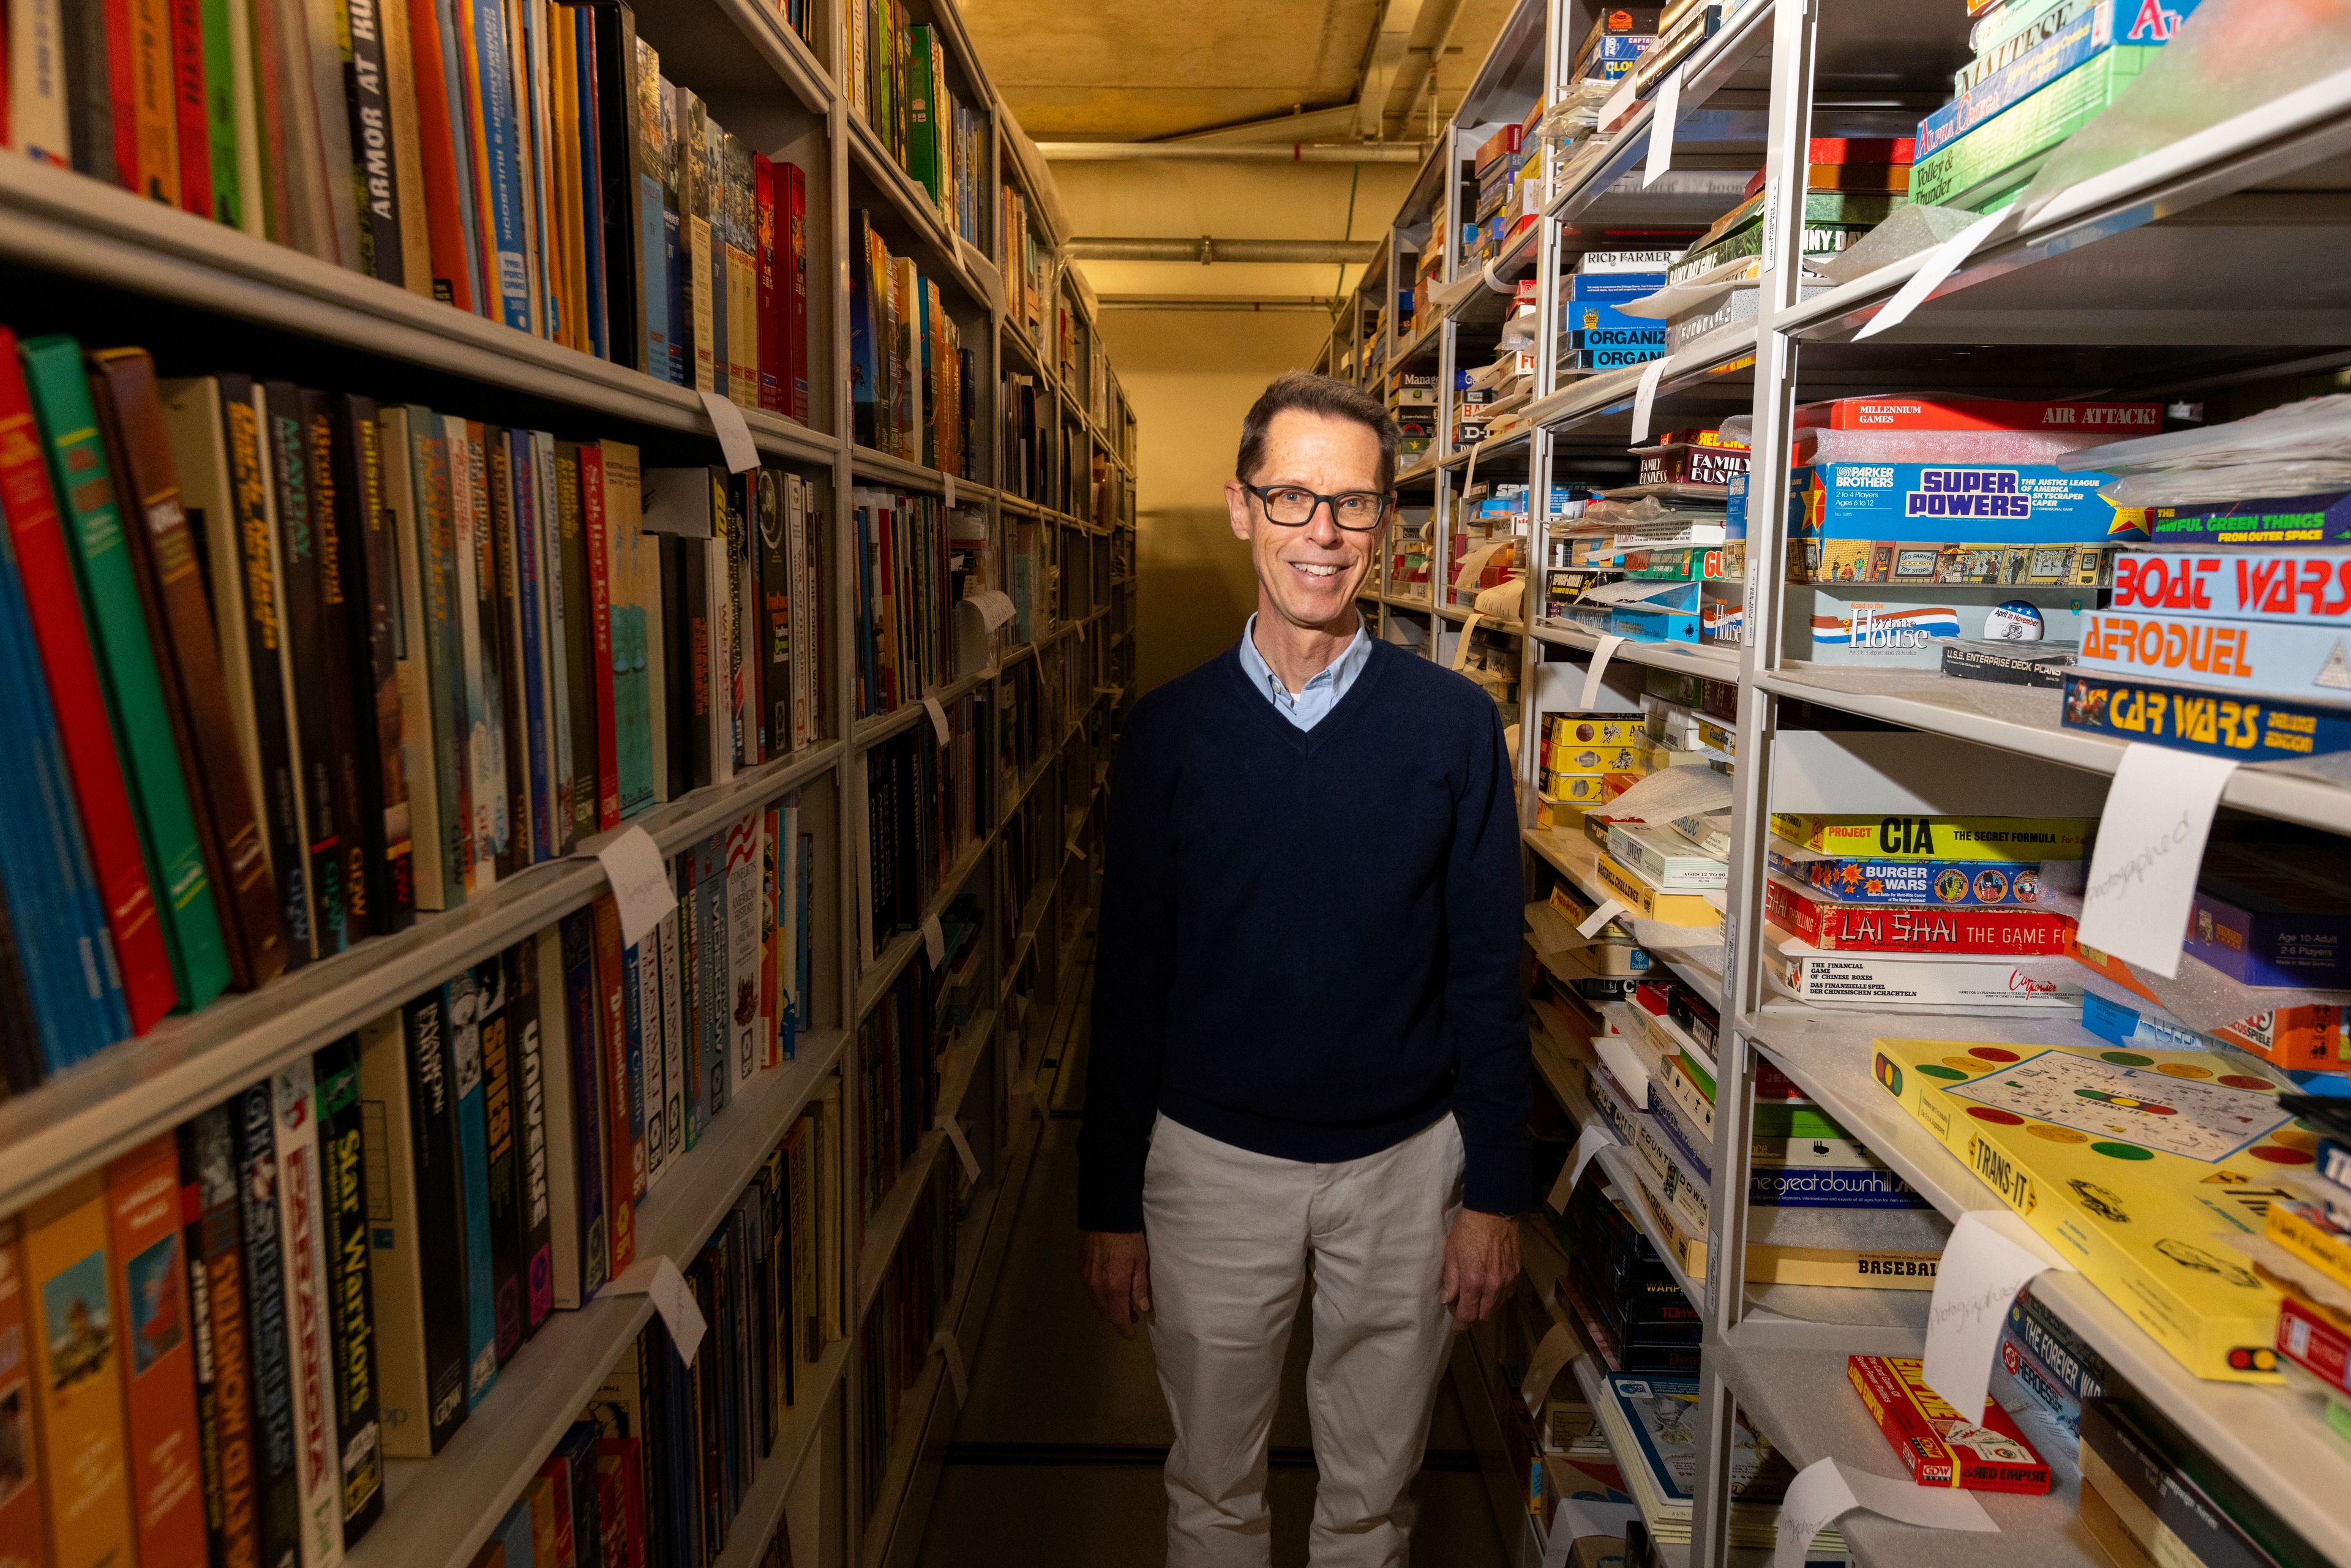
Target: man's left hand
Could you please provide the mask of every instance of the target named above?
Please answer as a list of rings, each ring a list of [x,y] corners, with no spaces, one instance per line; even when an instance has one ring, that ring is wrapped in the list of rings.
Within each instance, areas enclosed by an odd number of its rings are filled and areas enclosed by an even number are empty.
[[[1465,1208],[1460,1211],[1447,1236],[1441,1299],[1453,1311],[1455,1331],[1463,1331],[1490,1314],[1521,1268],[1515,1218]]]

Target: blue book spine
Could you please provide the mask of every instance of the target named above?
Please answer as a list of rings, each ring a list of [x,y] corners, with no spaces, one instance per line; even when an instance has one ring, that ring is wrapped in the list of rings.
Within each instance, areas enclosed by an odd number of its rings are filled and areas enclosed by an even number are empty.
[[[639,176],[637,196],[638,240],[642,259],[645,339],[643,345],[643,361],[650,373],[674,380],[671,366],[671,275],[675,260],[676,219],[664,206],[661,181],[653,172],[642,172]]]
[[[479,1012],[480,998],[470,970],[444,983],[444,998],[456,1074],[457,1111],[465,1231],[465,1261],[468,1310],[468,1409],[478,1406],[496,1384],[498,1370],[491,1226],[488,1200],[488,1157]]]
[[[668,328],[668,378],[674,385],[691,386],[688,365],[690,339],[685,286],[684,256],[681,241],[680,216],[673,205],[664,207],[663,251]]]
[[[586,321],[591,351],[597,358],[612,359],[603,244],[603,183],[597,113],[582,112],[577,116],[583,204],[582,228],[585,267]],[[593,29],[582,13],[574,30],[576,80],[584,84],[595,82]],[[603,90],[629,91],[625,83]],[[649,358],[643,361],[649,367],[657,362]],[[649,301],[654,297],[648,294],[640,297]]]
[[[726,875],[723,832],[696,848],[697,974],[702,1029],[701,1061],[705,1075],[704,1103],[705,1124],[727,1106],[731,1085],[728,1052],[728,1023],[731,1014],[726,985],[728,946],[726,892]]]
[[[0,769],[0,890],[17,916],[14,923],[30,1004],[47,1071],[58,1072],[104,1043],[85,979],[84,939],[68,857],[63,852],[47,800],[42,730],[47,715],[47,686],[37,678],[0,684],[0,727],[12,756],[33,758],[33,767]],[[32,645],[12,548],[0,529],[0,652],[15,670],[40,669]],[[73,917],[64,920],[43,916],[62,907]],[[64,824],[78,835],[78,819]]]
[[[1927,1200],[1892,1171],[1876,1168],[1750,1166],[1750,1202],[1754,1205],[1790,1207],[1858,1209],[1902,1209],[1928,1207]]]
[[[481,94],[490,211],[485,214],[496,272],[493,281],[501,318],[507,325],[528,332],[533,329],[529,275],[525,252],[524,191],[515,132],[516,92],[508,60],[504,9],[498,0],[474,0],[474,32]]]
[[[466,78],[460,66],[456,6],[465,5],[468,0],[436,0],[444,78],[451,99],[450,126],[458,170],[458,204],[465,231],[469,282],[477,314],[492,316],[483,271],[482,215],[477,211],[475,152],[470,119],[458,99]]]
[[[514,542],[518,580],[517,597],[523,649],[523,678],[532,853],[533,863],[555,858],[557,852],[547,691],[544,672],[544,631],[539,612],[542,565],[539,556],[539,531],[536,525],[540,505],[536,441],[530,431],[505,431],[514,489]]]
[[[644,1103],[645,1044],[643,1029],[643,948],[642,944],[629,946],[623,953],[622,977],[626,1069],[629,1100],[628,1110],[632,1143],[642,1145],[644,1135]]]
[[[864,253],[865,226],[861,220],[857,230],[858,248],[851,257],[851,299],[850,304],[852,394],[854,441],[878,448],[876,402],[879,382],[872,317],[872,300]]]

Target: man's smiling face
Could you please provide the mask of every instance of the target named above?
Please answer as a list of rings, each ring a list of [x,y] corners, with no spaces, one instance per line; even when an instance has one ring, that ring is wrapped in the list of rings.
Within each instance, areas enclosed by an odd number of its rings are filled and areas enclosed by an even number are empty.
[[[1381,532],[1338,528],[1327,506],[1318,506],[1306,524],[1290,526],[1270,522],[1257,497],[1236,480],[1226,486],[1229,516],[1236,536],[1249,542],[1260,590],[1260,609],[1301,628],[1334,629],[1351,614],[1356,595],[1369,574]],[[1291,486],[1322,495],[1378,491],[1381,448],[1378,434],[1359,422],[1286,408],[1269,422],[1259,471],[1244,477],[1256,487]]]

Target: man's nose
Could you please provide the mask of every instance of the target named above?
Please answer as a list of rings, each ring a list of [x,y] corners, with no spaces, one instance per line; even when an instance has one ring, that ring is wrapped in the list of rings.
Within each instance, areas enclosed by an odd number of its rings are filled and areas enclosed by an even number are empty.
[[[1317,501],[1315,510],[1310,515],[1306,529],[1307,537],[1318,545],[1326,548],[1333,548],[1341,541],[1342,532],[1336,525],[1332,503],[1326,499]]]

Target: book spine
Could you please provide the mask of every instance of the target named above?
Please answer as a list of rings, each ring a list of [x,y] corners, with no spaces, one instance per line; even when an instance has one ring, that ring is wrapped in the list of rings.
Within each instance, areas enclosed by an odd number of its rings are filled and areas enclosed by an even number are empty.
[[[182,1249],[176,1139],[166,1134],[109,1164],[106,1179],[111,1227],[111,1311],[123,1390],[132,1510],[141,1558],[149,1563],[196,1562],[207,1552],[200,1441],[195,1427],[195,1365],[187,1333],[187,1282]]]
[[[171,28],[171,0],[131,0],[128,6],[131,120],[137,177],[131,187],[149,199],[173,207],[180,201],[175,81]]]
[[[408,1088],[418,1220],[416,1234],[423,1292],[429,1452],[438,1453],[465,1421],[470,1409],[471,1330],[465,1198],[458,1120],[454,1027],[445,985],[409,1004],[405,1010],[409,1066]]]
[[[351,940],[336,815],[332,710],[324,671],[307,653],[327,646],[319,553],[318,502],[304,393],[288,382],[266,384],[265,440],[273,480],[276,526],[274,553],[286,615],[280,655],[286,687],[289,736],[316,956],[342,951]],[[298,648],[306,652],[298,661],[291,653]]]
[[[462,972],[443,986],[454,1080],[459,1164],[458,1193],[464,1238],[468,1406],[476,1408],[496,1385],[498,1370],[496,1326],[495,1269],[489,1204],[487,1128],[483,1089],[480,998],[472,972]]]
[[[785,401],[782,412],[805,424],[810,418],[810,382],[809,337],[809,287],[810,255],[805,174],[797,163],[780,163],[782,187],[779,196],[780,244],[784,246],[785,299],[780,334],[784,356]]]
[[[668,1163],[662,1064],[661,1003],[658,928],[627,949],[624,1005],[629,1014],[632,1075],[639,1083],[648,1190],[659,1181]]]
[[[549,633],[544,622],[546,587],[542,559],[542,495],[536,438],[528,432],[509,432],[516,517],[509,550],[514,562],[519,636],[517,649],[522,699],[533,861],[553,859],[559,852],[559,801],[548,674]]]
[[[207,117],[204,0],[169,0],[169,42],[171,57],[173,119],[172,131],[178,173],[178,204],[185,211],[209,218],[214,211],[211,169],[212,152]]]
[[[323,658],[309,681],[323,689],[326,712],[322,754],[313,767],[331,810],[337,885],[340,886],[346,942],[389,930],[389,912],[376,903],[371,871],[381,851],[371,841],[366,769],[362,757],[363,737],[359,694],[371,692],[358,663],[368,653],[363,560],[359,557],[357,507],[380,504],[375,495],[361,496],[350,482],[358,466],[349,449],[351,437],[345,421],[338,417],[338,400],[306,391],[302,402],[311,493],[311,520]],[[322,827],[313,819],[314,838],[323,838]]]
[[[433,254],[424,171],[421,111],[423,100],[409,0],[375,0],[375,15],[383,58],[383,89],[389,121],[387,158],[393,185],[393,204],[398,221],[402,286],[421,298],[434,298]]]
[[[473,794],[473,716],[462,652],[463,631],[471,609],[462,570],[467,558],[459,536],[459,474],[466,462],[464,423],[412,408],[412,441],[417,444],[417,503],[427,671],[434,729],[422,744],[434,767],[441,822],[444,908],[459,905],[474,883],[477,850]]]
[[[517,1125],[521,1142],[518,1178],[522,1243],[521,1270],[525,1282],[525,1333],[533,1335],[554,1306],[552,1271],[551,1154],[547,1052],[544,1048],[541,974],[538,936],[530,936],[503,956],[507,971],[509,1037],[515,1060]]]
[[[616,68],[602,75],[597,53],[597,36],[603,24],[595,13],[569,12],[573,69],[575,160],[581,208],[575,221],[582,263],[580,282],[590,351],[598,357],[622,363],[632,362],[616,341],[615,333],[631,331],[632,321],[611,297],[613,267],[629,267],[629,252],[612,246],[613,192],[608,185],[605,166],[608,155],[601,142],[607,97],[617,94],[623,105],[632,98],[626,90],[627,73]]]
[[[580,1293],[582,1301],[593,1295],[611,1275],[605,1210],[607,1142],[601,1108],[603,1078],[598,1044],[600,1005],[596,988],[594,925],[589,910],[566,915],[559,926],[569,1071],[573,1092],[571,1113],[572,1137],[577,1155],[577,1214],[579,1218]]]
[[[571,854],[576,843],[573,816],[575,788],[573,769],[568,639],[571,617],[565,612],[567,580],[562,548],[557,444],[549,432],[536,432],[533,440],[536,549],[540,585],[538,606],[543,667],[541,676],[547,716],[547,768],[550,780],[550,831],[558,857]]]
[[[486,568],[491,554],[487,475],[482,426],[475,422],[446,420],[451,452],[456,577],[455,623],[458,683],[464,693],[466,716],[464,781],[473,837],[472,889],[480,893],[495,885],[507,841],[502,725],[495,685],[498,662],[494,627],[495,575]]]
[[[600,443],[603,528],[609,583],[606,598],[612,672],[619,816],[625,820],[655,804],[654,784],[661,758],[657,745],[657,655],[653,639],[659,589],[653,549],[643,541],[638,449],[621,442]]]
[[[64,45],[65,22],[58,0],[24,0],[8,13],[5,68],[10,145],[38,162],[57,167],[73,167],[68,139],[68,102]]]
[[[783,299],[779,297],[778,210],[775,166],[764,153],[752,153],[755,254],[757,275],[758,407],[778,413],[786,412],[787,363],[783,350]]]
[[[726,830],[728,946],[726,957],[726,996],[733,1092],[738,1094],[747,1090],[767,1048],[760,1037],[758,1000],[760,944],[764,922],[760,916],[765,816],[756,810]]]
[[[42,460],[34,417],[12,339],[0,329],[0,506],[5,512],[30,632],[37,642],[115,950],[131,1032],[143,1033],[176,1003],[178,992],[119,756],[104,720],[106,706],[89,633],[83,622],[67,543]]]
[[[757,613],[753,616],[755,663],[760,673],[764,754],[772,758],[789,754],[798,746],[793,725],[795,631],[792,619],[789,476],[775,470],[761,470],[756,476],[755,504],[756,524],[750,539],[757,550],[756,586]]]
[[[238,1207],[238,1191],[228,1106],[215,1106],[179,1127],[178,1134],[192,1345],[194,1357],[198,1446],[203,1469],[209,1562],[254,1566],[260,1562],[252,1381]]]
[[[356,1544],[382,1513],[383,1495],[369,1205],[366,1185],[367,1140],[361,1092],[359,1036],[350,1034],[314,1056],[319,1162],[323,1188],[322,1223],[331,1339],[331,1385],[340,1469],[339,1492],[345,1549]]]
[[[633,1204],[643,1182],[643,1147],[632,1126],[641,1127],[642,1107],[632,1103],[626,1058],[626,1027],[622,985],[622,956],[616,902],[608,894],[591,905],[594,943],[595,1024],[611,1154],[607,1170],[608,1194],[605,1207],[611,1271],[617,1277],[634,1262]]]
[[[686,1086],[684,1027],[684,1005],[679,948],[679,911],[673,909],[659,925],[659,955],[662,1008],[661,1026],[665,1146],[674,1155],[685,1152]]]
[[[590,665],[594,682],[597,800],[596,830],[608,831],[618,827],[622,819],[619,738],[617,733],[611,590],[611,543],[608,534],[603,451],[597,444],[581,444],[580,485],[589,588],[588,622],[591,638]]]
[[[607,301],[612,330],[625,335],[632,351],[629,362],[661,380],[671,380],[664,184],[666,163],[660,104],[657,54],[635,36],[632,12],[625,6],[595,12],[597,86],[600,122],[597,148],[603,166],[607,246]]]
[[[526,1281],[522,1270],[523,1235],[522,1177],[513,1038],[507,1009],[507,970],[501,959],[494,956],[475,969],[486,1143],[486,1199],[489,1228],[495,1346],[499,1365],[509,1364],[526,1338]]]
[[[341,1560],[340,1470],[330,1361],[330,1294],[326,1275],[323,1226],[324,1188],[320,1178],[314,1077],[310,1062],[303,1060],[274,1075],[276,1137],[279,1178],[277,1190],[287,1312],[287,1333],[304,1568],[330,1568]]]
[[[557,445],[555,458],[556,536],[564,605],[558,620],[561,629],[564,698],[570,784],[569,834],[575,840],[600,831],[599,776],[600,717],[597,703],[592,584],[583,513],[582,448],[566,442]]]
[[[299,1562],[303,1538],[292,1364],[287,1314],[286,1262],[282,1250],[277,1191],[280,1176],[275,1144],[272,1085],[266,1080],[246,1090],[232,1103],[232,1123],[242,1205],[240,1213],[254,1372],[254,1407],[258,1441],[259,1525],[263,1563],[276,1568]]]
[[[406,284],[400,187],[395,173],[395,154],[384,37],[379,23],[379,0],[340,0],[341,28],[348,39],[344,73],[360,271],[398,287]],[[384,5],[403,5],[405,0],[381,0]]]
[[[114,1342],[123,1330],[110,1308],[111,1260],[105,1176],[93,1173],[33,1204],[23,1218],[23,1260],[33,1375],[29,1427],[20,1414],[16,1430],[22,1440],[37,1443],[51,1563],[95,1564],[134,1562],[136,1531],[125,1481],[127,1462],[122,1383]]]
[[[403,709],[400,683],[401,610],[396,512],[386,503],[392,465],[405,462],[405,452],[389,446],[382,420],[372,400],[347,395],[339,403],[348,471],[343,488],[352,504],[339,516],[340,554],[346,573],[355,702],[362,855],[378,932],[395,932],[412,925],[416,907],[414,855],[403,753]]]
[[[406,4],[411,67],[413,73],[421,170],[419,182],[423,193],[430,262],[430,290],[434,297],[469,313],[478,313],[466,248],[467,226],[461,208],[461,166],[458,156],[439,8],[434,0],[386,0],[387,4]]]

